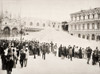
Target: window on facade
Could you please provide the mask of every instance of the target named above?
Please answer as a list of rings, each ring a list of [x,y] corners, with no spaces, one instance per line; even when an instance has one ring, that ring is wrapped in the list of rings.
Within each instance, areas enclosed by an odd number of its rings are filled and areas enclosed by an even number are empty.
[[[93,20],[95,16],[93,13]]]
[[[54,23],[55,22],[52,22],[52,26]]]
[[[54,26],[56,24],[54,21]]]
[[[73,30],[73,25],[71,25],[71,29]]]
[[[96,35],[92,34],[92,40],[95,40],[95,36]]]
[[[39,26],[39,23],[37,23],[37,26]]]
[[[85,36],[85,35],[83,35],[82,37],[84,40]]]
[[[13,25],[17,24],[15,23],[14,21]]]
[[[85,14],[83,17],[83,20],[85,20]]]
[[[98,22],[97,25],[97,29],[100,29],[100,24]]]
[[[30,22],[30,26],[34,25],[32,24],[34,23]]]
[[[81,16],[79,16],[79,20],[81,20]]]
[[[73,20],[73,15],[71,18],[72,22]]]
[[[75,22],[77,19],[77,17],[75,17]]]
[[[83,31],[85,28],[85,24],[83,24]]]
[[[98,14],[98,19],[100,19],[100,14]]]
[[[59,24],[58,27],[59,29]]]
[[[50,28],[50,23],[48,25]]]
[[[87,35],[87,39],[89,39],[89,35]]]
[[[87,27],[87,29],[89,29],[89,25],[90,26],[88,22]]]
[[[90,19],[90,15],[88,15],[88,19]]]
[[[98,35],[97,38],[97,40],[100,40],[100,35]]]
[[[52,26],[55,27],[55,25]]]
[[[26,22],[24,22],[24,25],[26,25]]]
[[[7,22],[4,23],[7,24]]]
[[[75,31],[77,26],[78,25],[75,25]]]
[[[79,31],[81,28],[80,23],[78,26]]]
[[[95,29],[95,25],[96,24],[92,23],[92,29]]]
[[[45,27],[45,23],[43,23],[43,27]]]
[[[78,35],[79,39],[81,36],[79,33]]]
[[[73,35],[72,32],[71,35]]]

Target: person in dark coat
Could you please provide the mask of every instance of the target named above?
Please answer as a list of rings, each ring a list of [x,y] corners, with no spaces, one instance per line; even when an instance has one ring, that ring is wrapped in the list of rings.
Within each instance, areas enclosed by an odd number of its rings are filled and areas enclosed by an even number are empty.
[[[66,48],[66,58],[68,58],[69,52],[68,48]]]
[[[25,53],[26,57],[25,55],[24,65],[26,68],[27,64],[27,63],[29,55],[29,50],[27,46],[25,50]]]
[[[61,57],[62,53],[61,55],[62,51],[62,46],[61,44],[58,50],[58,56]]]
[[[46,45],[43,45],[42,52],[42,57],[45,61],[46,55]]]
[[[98,56],[99,68],[100,66],[100,51],[98,51]]]
[[[39,42],[37,44],[37,53],[39,57],[40,55],[40,53]]]
[[[79,53],[79,58],[82,59],[82,48],[80,46]]]
[[[38,56],[40,56],[40,52],[39,45],[36,47]]]
[[[17,57],[19,57],[19,50],[17,46],[16,49]]]
[[[97,52],[93,51],[92,58],[92,65],[95,65],[96,63],[96,53]]]
[[[72,57],[74,57],[75,51],[75,44],[72,49]]]
[[[25,54],[23,50],[24,49],[21,49],[20,54],[20,64],[22,68],[23,66],[23,65],[25,58]]]
[[[89,46],[87,49],[87,63],[88,65],[91,57],[92,50]]]
[[[5,70],[6,68],[6,56],[4,51],[1,56],[2,68],[2,70]]]
[[[64,56],[67,57],[67,50],[65,45],[64,50]]]
[[[0,45],[0,54],[1,56],[4,51],[4,49],[2,45]]]
[[[23,44],[21,42],[18,47],[19,50],[23,49]]]
[[[18,60],[19,54],[19,50],[20,49],[16,48],[16,56],[17,54],[16,65]]]
[[[13,68],[16,68],[16,62],[18,58],[16,54],[15,48],[14,50],[13,48],[13,58],[14,64]]]
[[[6,66],[7,74],[11,74],[14,63],[15,62],[11,59],[11,55],[7,55],[6,62]]]
[[[97,64],[98,61],[98,54],[99,50],[98,47],[96,47],[95,52],[96,56],[95,54],[96,62]]]
[[[72,60],[72,47],[70,45],[69,50],[69,55],[71,62]]]
[[[52,41],[51,41],[50,45],[51,43],[51,52],[55,51],[54,50],[53,45],[54,45]]]
[[[34,60],[35,59],[36,59],[37,50],[35,46],[33,49]]]

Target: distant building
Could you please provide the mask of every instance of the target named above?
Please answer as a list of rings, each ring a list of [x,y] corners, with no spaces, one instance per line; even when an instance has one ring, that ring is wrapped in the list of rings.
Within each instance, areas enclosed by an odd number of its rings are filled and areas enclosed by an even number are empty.
[[[69,33],[72,35],[74,35],[80,38],[91,40],[93,40],[100,41],[100,8],[93,8],[95,9],[84,10],[78,11],[80,12],[72,13],[71,16],[71,21],[69,23]]]
[[[10,14],[6,11],[7,12],[3,13],[2,18],[0,24],[0,37],[7,37],[12,36],[10,37],[15,36],[17,36],[19,32],[20,28],[21,30],[19,20],[18,18],[11,18],[11,14]]]
[[[63,21],[62,24],[62,28],[64,31],[68,31],[68,22],[67,21]]]
[[[40,31],[46,28],[53,28],[57,30],[61,30],[61,25],[63,25],[59,22],[47,20],[45,20],[34,18],[30,17],[32,18],[27,17],[29,18],[22,18],[21,21],[24,26],[24,30],[27,32],[35,32]]]
[[[1,17],[0,15],[0,37],[12,37],[20,35],[22,29],[24,32],[24,33],[31,32],[37,32],[49,27],[52,28],[53,28],[57,30],[61,30],[61,25],[63,25],[59,22],[46,20],[39,19],[33,18],[30,17],[26,18],[15,17],[11,15],[11,14],[6,11],[6,13],[5,11]]]

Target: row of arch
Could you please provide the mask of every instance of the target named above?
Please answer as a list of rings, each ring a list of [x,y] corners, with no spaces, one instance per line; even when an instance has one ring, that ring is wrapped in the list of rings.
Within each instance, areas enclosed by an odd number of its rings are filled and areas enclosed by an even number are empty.
[[[89,40],[93,40],[100,41],[100,35],[91,34],[93,35],[87,34],[89,35],[84,35],[78,34],[78,37],[81,38]]]
[[[51,23],[40,23],[38,22],[34,24],[36,25],[34,25],[32,21],[30,23],[29,21],[29,26],[34,26],[32,25],[37,26],[46,27],[58,28],[59,30],[60,26],[60,23],[53,22]],[[23,23],[26,25],[26,22]]]
[[[6,37],[13,36],[17,36],[18,34],[18,29],[15,27],[11,29],[7,26],[3,28],[5,29],[2,30],[2,35]]]
[[[90,18],[95,19],[96,18],[100,19],[100,14],[97,14],[95,17],[95,14],[91,14],[93,15],[89,15],[85,16],[87,15],[79,16],[74,16],[76,17],[71,16],[71,20],[74,21],[81,20],[92,19]]]
[[[95,22],[97,23],[93,22],[95,23],[90,23],[78,24],[71,24],[71,29],[74,30],[85,30],[96,29],[100,29],[100,22]]]
[[[95,11],[97,13],[93,13],[89,12],[88,15],[85,11],[83,15],[83,12],[77,13],[71,15],[71,20],[74,21],[82,20],[93,19],[100,19],[100,13],[98,13]]]

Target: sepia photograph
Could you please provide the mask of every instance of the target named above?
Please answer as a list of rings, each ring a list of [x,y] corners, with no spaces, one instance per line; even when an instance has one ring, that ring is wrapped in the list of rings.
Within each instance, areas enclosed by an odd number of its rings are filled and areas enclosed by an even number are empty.
[[[100,74],[100,0],[0,0],[0,74]]]

